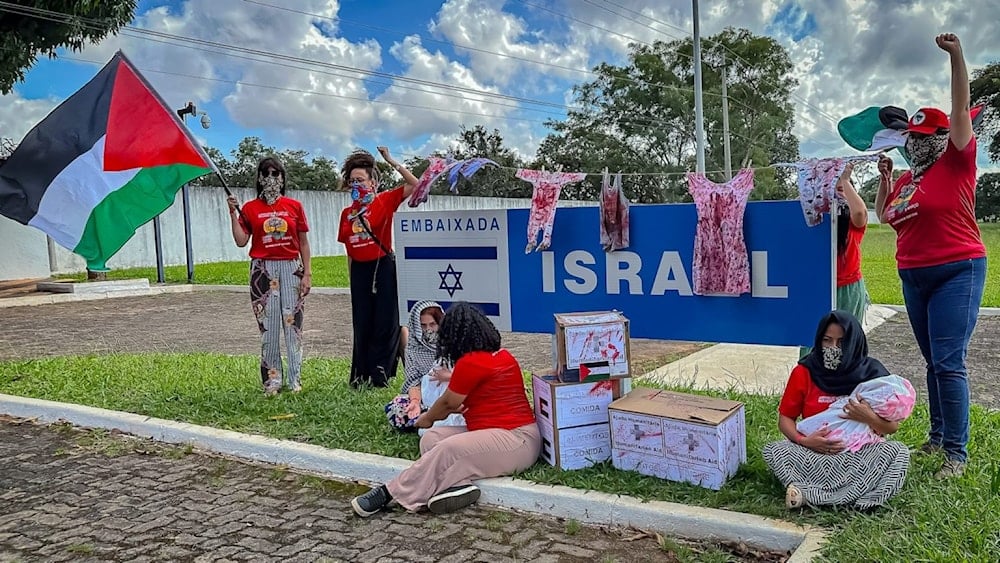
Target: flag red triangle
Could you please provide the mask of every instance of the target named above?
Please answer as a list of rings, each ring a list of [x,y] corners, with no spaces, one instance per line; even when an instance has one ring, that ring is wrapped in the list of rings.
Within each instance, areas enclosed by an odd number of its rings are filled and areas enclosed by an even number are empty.
[[[590,373],[590,369],[585,364],[581,364],[579,368],[580,378],[581,382],[585,380],[586,378]]]
[[[104,162],[106,171],[117,171],[166,165],[185,164],[209,168],[211,166],[201,154],[177,120],[161,102],[159,98],[125,60],[119,59],[114,84],[107,123]]]

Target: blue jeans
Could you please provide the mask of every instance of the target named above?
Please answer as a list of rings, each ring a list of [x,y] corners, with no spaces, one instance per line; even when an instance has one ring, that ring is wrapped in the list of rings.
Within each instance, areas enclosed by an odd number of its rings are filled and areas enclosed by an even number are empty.
[[[985,257],[954,262],[936,266],[899,270],[906,309],[913,332],[926,363],[928,395],[931,423],[929,442],[942,446],[948,459],[964,462],[967,458],[967,444],[969,436],[969,391],[965,361],[970,340],[976,324],[984,289],[987,264]]]

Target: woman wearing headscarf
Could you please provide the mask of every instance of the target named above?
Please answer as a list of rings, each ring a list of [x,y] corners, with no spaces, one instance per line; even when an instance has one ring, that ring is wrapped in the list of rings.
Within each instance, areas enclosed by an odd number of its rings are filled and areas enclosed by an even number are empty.
[[[400,392],[385,408],[390,427],[405,431],[415,429],[414,423],[421,413],[423,400],[421,389],[423,379],[435,368],[442,367],[436,360],[438,332],[444,313],[442,308],[436,301],[425,300],[416,303],[410,310],[408,325],[408,336],[405,347],[404,379]]]
[[[419,180],[404,166],[393,159],[385,146],[377,149],[383,157],[403,177],[404,185],[379,193],[378,188],[380,180],[373,155],[360,149],[346,158],[342,167],[342,188],[350,192],[352,204],[341,212],[338,240],[345,245],[348,258],[353,324],[353,347],[350,380],[351,387],[363,386],[386,387],[390,378],[395,375],[399,358],[400,336],[396,266],[392,246],[393,217],[401,202],[411,195]]]
[[[856,451],[846,451],[843,441],[830,436],[830,429],[822,428],[807,435],[799,432],[797,420],[822,413],[841,398],[851,395],[859,384],[890,375],[881,362],[868,356],[868,341],[858,320],[848,312],[838,310],[825,315],[818,326],[813,349],[792,371],[779,405],[778,428],[788,440],[767,444],[762,452],[765,462],[786,488],[786,506],[796,508],[806,505],[854,505],[860,508],[869,508],[882,505],[903,486],[909,463],[909,449],[901,443],[892,441],[871,443]],[[899,420],[890,421],[879,416],[867,401],[855,396],[845,402],[842,417],[866,424],[879,436],[892,435],[898,428]]]
[[[280,341],[283,331],[288,356],[287,388],[295,394],[301,390],[303,303],[311,288],[311,254],[307,233],[309,229],[305,213],[300,202],[285,195],[285,170],[277,159],[269,157],[259,161],[256,178],[256,198],[245,203],[241,210],[235,197],[230,196],[227,201],[230,210],[232,235],[237,246],[244,247],[250,240],[250,298],[261,336],[260,373],[265,395],[273,396],[281,390],[286,373],[282,364]]]
[[[969,434],[969,392],[965,359],[983,295],[987,267],[986,252],[975,216],[976,194],[976,145],[970,112],[970,86],[961,44],[955,34],[943,34],[936,37],[937,46],[949,54],[951,63],[951,118],[937,108],[923,108],[910,117],[906,145],[912,166],[891,187],[892,161],[884,157],[879,163],[881,178],[876,204],[881,220],[890,224],[897,234],[896,260],[909,322],[926,364],[930,425],[928,440],[920,449],[923,453],[944,452],[945,460],[936,477],[946,478],[962,475],[966,463]]]
[[[479,500],[480,490],[473,484],[474,480],[513,474],[536,463],[541,447],[541,438],[532,407],[527,398],[521,368],[509,351],[501,348],[501,337],[496,328],[480,310],[465,301],[450,306],[439,328],[439,358],[454,366],[447,389],[416,422],[417,428],[430,428],[420,439],[420,458],[387,483],[353,499],[352,507],[359,516],[370,517],[394,501],[411,512],[426,508],[436,514],[453,512]],[[467,426],[438,426],[433,423],[457,412],[464,413]]]

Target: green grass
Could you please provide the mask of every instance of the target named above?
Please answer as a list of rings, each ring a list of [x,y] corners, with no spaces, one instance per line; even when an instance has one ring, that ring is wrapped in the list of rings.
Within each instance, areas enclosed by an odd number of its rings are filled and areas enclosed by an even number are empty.
[[[265,399],[259,389],[256,356],[144,354],[42,359],[0,363],[0,392],[93,406],[368,453],[414,459],[418,456],[417,436],[390,431],[381,408],[395,394],[395,389],[354,391],[346,384],[349,366],[347,360],[307,359],[303,370],[304,392]],[[765,443],[779,438],[775,415],[778,398],[730,393],[716,394],[746,402],[748,461],[720,492],[616,470],[606,464],[578,471],[562,471],[538,463],[521,476],[538,482],[732,510],[823,526],[833,531],[823,554],[832,561],[993,561],[1000,548],[1000,464],[995,453],[1000,450],[1000,414],[974,406],[972,414],[971,462],[964,477],[946,483],[932,478],[942,459],[914,456],[905,489],[886,507],[868,514],[846,509],[790,512],[783,507],[784,490],[769,472],[759,452]],[[927,425],[927,410],[921,406],[902,426],[897,438],[912,446],[922,443]]]
[[[862,244],[862,271],[873,303],[903,305],[901,285],[896,268],[895,255],[896,248],[895,233],[888,225],[869,225]],[[1000,224],[981,223],[980,227],[989,257],[987,279],[982,305],[989,307],[1000,307]]]
[[[194,283],[210,285],[249,285],[249,261],[194,264]],[[349,287],[346,256],[332,256],[312,258],[313,287]],[[113,269],[107,273],[107,279],[112,280],[147,278],[152,284],[157,282],[156,267],[141,267],[139,268]],[[187,283],[187,269],[185,264],[178,266],[165,266],[164,275],[166,283]],[[59,279],[82,281],[86,279],[86,272],[54,276]]]

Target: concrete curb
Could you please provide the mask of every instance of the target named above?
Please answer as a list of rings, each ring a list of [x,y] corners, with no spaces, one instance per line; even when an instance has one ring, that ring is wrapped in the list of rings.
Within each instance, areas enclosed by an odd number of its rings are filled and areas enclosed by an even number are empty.
[[[478,482],[483,493],[481,503],[543,515],[574,519],[593,524],[636,527],[696,540],[720,540],[742,542],[754,547],[793,552],[791,561],[798,563],[811,560],[817,554],[824,536],[820,530],[748,514],[656,501],[644,502],[630,497],[575,489],[569,487],[542,485],[511,478],[496,478]],[[384,483],[410,464],[407,460],[326,448],[305,444],[97,408],[0,394],[0,412],[12,416],[46,422],[65,421],[77,426],[118,430],[130,434],[169,443],[190,445],[200,449],[259,462],[280,465],[341,480]]]
[[[249,287],[242,285],[200,285],[196,284],[191,286],[194,291],[200,292],[205,291],[219,291],[241,293],[249,293]],[[310,294],[329,295],[350,295],[350,288],[344,288],[320,287],[314,287],[310,290]]]
[[[163,285],[140,290],[126,290],[91,293],[66,293],[5,298],[0,300],[0,309],[9,307],[45,305],[50,304],[73,302],[98,300],[123,297],[131,297],[178,293],[187,293],[192,291],[192,285],[180,285],[172,286]]]
[[[979,307],[979,316],[1000,316],[1000,308],[996,307]],[[899,313],[906,313],[906,309],[904,305],[879,305],[879,306],[891,309]]]

